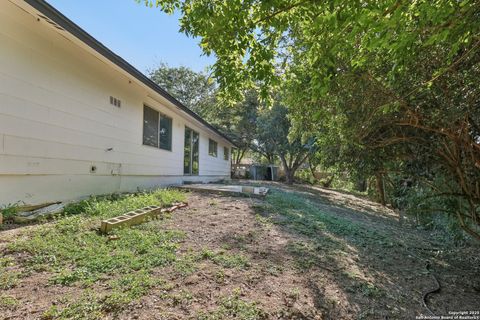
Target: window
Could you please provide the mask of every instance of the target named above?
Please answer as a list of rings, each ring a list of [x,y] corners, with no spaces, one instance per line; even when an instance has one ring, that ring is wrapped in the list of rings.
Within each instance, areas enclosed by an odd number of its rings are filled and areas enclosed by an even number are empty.
[[[166,150],[170,150],[171,152],[172,146],[172,119],[163,115],[160,115],[160,129],[159,134],[160,138],[160,148]]]
[[[228,147],[224,147],[224,160],[229,160],[229,149]]]
[[[162,149],[171,151],[172,147],[172,119],[147,106],[144,106],[144,116],[143,139],[143,144],[146,145]]]
[[[217,157],[217,142],[213,140],[209,139],[209,155],[216,157]]]
[[[199,171],[199,134],[187,127],[185,129],[184,152],[184,174],[189,175],[198,175]]]
[[[144,115],[143,138],[143,144],[154,147],[158,147],[158,139],[159,117],[159,112],[156,111],[150,108],[145,106],[144,109]]]

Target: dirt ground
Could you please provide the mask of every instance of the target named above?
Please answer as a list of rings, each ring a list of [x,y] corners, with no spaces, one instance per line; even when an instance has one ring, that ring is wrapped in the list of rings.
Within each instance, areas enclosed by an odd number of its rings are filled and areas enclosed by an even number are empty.
[[[457,248],[442,242],[428,232],[412,227],[391,210],[352,195],[331,190],[308,187],[286,187],[273,183],[273,188],[284,194],[294,193],[305,198],[311,208],[316,208],[324,214],[325,221],[312,219],[300,210],[292,209],[297,229],[291,227],[284,215],[277,213],[274,206],[266,200],[190,192],[188,200],[189,207],[176,212],[163,225],[164,229],[182,230],[186,235],[177,254],[188,262],[193,253],[210,252],[219,255],[225,254],[232,262],[205,258],[195,261],[191,270],[184,272],[173,266],[156,269],[154,274],[168,281],[168,286],[155,287],[146,295],[117,314],[107,317],[122,319],[221,319],[226,314],[232,319],[413,319],[421,314],[430,315],[422,300],[425,292],[435,288],[437,279],[442,289],[427,296],[427,305],[435,315],[447,314],[451,311],[480,311],[480,253],[477,246]],[[0,310],[0,319],[36,319],[47,306],[58,302],[65,295],[77,295],[80,288],[48,284],[48,275],[38,272],[26,277],[16,286],[3,292],[22,302],[14,311]],[[0,232],[0,250],[14,240],[21,228]],[[248,305],[236,305],[226,313],[217,312],[232,295]],[[352,229],[329,229],[327,224],[340,218],[352,225]],[[310,228],[312,223],[326,223],[327,229],[321,234]],[[372,234],[358,230],[373,230]],[[383,235],[377,239],[376,234]]]

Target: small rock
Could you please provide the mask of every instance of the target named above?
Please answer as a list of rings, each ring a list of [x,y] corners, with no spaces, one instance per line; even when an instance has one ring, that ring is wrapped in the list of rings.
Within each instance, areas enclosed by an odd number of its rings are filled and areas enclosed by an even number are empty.
[[[116,235],[112,235],[108,236],[108,241],[118,240],[120,237]]]

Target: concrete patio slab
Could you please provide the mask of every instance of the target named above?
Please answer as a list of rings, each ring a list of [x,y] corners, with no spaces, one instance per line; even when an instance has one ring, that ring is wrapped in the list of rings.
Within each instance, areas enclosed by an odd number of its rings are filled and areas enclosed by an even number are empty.
[[[248,186],[234,185],[212,184],[190,184],[188,185],[179,186],[179,188],[194,191],[195,191],[224,194],[228,195],[239,196],[243,196],[264,197],[268,193],[269,189],[265,187],[258,187]]]

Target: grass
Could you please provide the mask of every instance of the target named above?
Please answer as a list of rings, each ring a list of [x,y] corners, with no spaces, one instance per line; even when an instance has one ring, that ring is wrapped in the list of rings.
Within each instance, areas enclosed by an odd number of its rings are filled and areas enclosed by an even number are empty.
[[[300,234],[317,240],[321,240],[322,245],[330,245],[342,249],[341,244],[337,238],[344,238],[353,243],[364,244],[372,241],[379,242],[384,241],[386,236],[376,230],[371,230],[359,223],[354,223],[349,219],[323,212],[312,200],[300,194],[273,189],[266,199],[265,205],[254,207],[258,214],[268,221],[287,227]],[[264,217],[266,213],[276,216],[275,221]]]
[[[174,190],[160,190],[150,193],[142,193],[131,195],[117,195],[93,198],[70,205],[65,210],[64,216],[53,223],[40,226],[26,237],[18,240],[9,246],[9,250],[14,253],[27,253],[28,257],[23,263],[23,268],[36,271],[43,270],[51,273],[50,283],[54,285],[86,287],[81,298],[74,302],[68,303],[63,309],[55,306],[45,312],[44,319],[94,319],[101,318],[104,312],[121,309],[129,303],[138,299],[149,291],[151,287],[157,285],[159,280],[151,278],[151,273],[154,268],[174,264],[177,259],[176,252],[179,242],[184,238],[184,233],[177,230],[162,230],[161,221],[155,220],[135,227],[116,229],[112,232],[118,239],[111,241],[97,231],[101,220],[119,215],[131,210],[151,205],[167,206],[185,199],[185,193]],[[0,287],[6,289],[16,284],[15,273],[1,273]],[[109,294],[102,296],[96,294],[93,289],[98,282],[105,283],[109,288]],[[2,257],[0,268],[5,269],[9,262]]]
[[[331,270],[341,267],[341,256],[351,253],[352,247],[363,247],[387,249],[391,248],[392,244],[387,235],[381,231],[375,230],[363,223],[341,215],[337,215],[333,212],[323,212],[322,206],[318,206],[316,199],[308,195],[276,189],[272,189],[263,204],[258,204],[254,206],[256,222],[264,226],[275,224],[294,234],[304,236],[297,241],[290,241],[286,248],[288,253],[294,258],[293,265],[299,272],[305,272],[315,268],[321,268]]]
[[[240,254],[229,254],[222,250],[214,251],[207,249],[203,249],[200,255],[201,259],[209,260],[220,266],[226,268],[230,268],[247,269],[250,265],[249,259]]]
[[[203,312],[198,315],[198,320],[221,320],[225,319],[232,320],[257,320],[266,319],[267,317],[266,313],[254,302],[246,301],[240,298],[240,290],[235,290],[232,294],[222,299],[220,305],[216,310],[209,312]]]
[[[42,314],[41,318],[42,320],[59,319],[63,319],[82,320],[80,319],[91,320],[102,319],[103,315],[102,307],[99,297],[93,290],[89,289],[85,290],[81,297],[76,299],[72,299],[68,302],[66,307],[62,308],[53,305]]]
[[[20,273],[14,269],[15,267],[15,263],[13,259],[9,257],[2,257],[0,260],[0,289],[7,290],[16,286],[19,280]]]
[[[26,234],[21,235],[8,248],[10,256],[0,258],[0,289],[9,289],[21,282],[24,272],[46,271],[51,286],[71,286],[72,296],[65,296],[43,313],[42,319],[92,319],[115,318],[123,311],[132,307],[147,294],[154,294],[170,307],[186,309],[202,296],[195,290],[188,290],[174,281],[170,282],[158,277],[159,271],[166,272],[165,279],[170,279],[171,272],[178,280],[203,269],[212,270],[213,280],[218,287],[232,282],[229,275],[233,272],[244,275],[247,283],[254,287],[260,280],[259,270],[276,277],[293,265],[279,265],[273,262],[259,266],[249,259],[248,250],[260,240],[260,234],[276,225],[297,237],[287,243],[286,250],[293,259],[296,270],[306,271],[316,267],[327,267],[341,260],[340,256],[349,252],[349,245],[375,244],[384,248],[385,237],[381,232],[369,229],[364,224],[322,211],[316,204],[314,199],[304,195],[273,189],[263,202],[255,203],[255,225],[258,229],[239,235],[232,234],[229,240],[215,246],[208,242],[208,248],[186,251],[180,247],[185,237],[184,231],[176,230],[164,230],[162,220],[154,220],[134,227],[114,229],[115,240],[100,234],[98,230],[101,220],[113,217],[135,209],[151,205],[168,206],[175,202],[185,200],[185,193],[173,190],[159,190],[154,192],[91,198],[68,206],[63,215],[51,223],[37,226]],[[237,289],[215,301],[217,308],[197,314],[199,320],[233,319],[252,320],[264,319],[268,316],[257,303],[246,298]],[[351,293],[374,299],[384,294],[381,287],[352,277],[348,283]],[[15,307],[16,300],[10,296],[0,296],[0,309],[10,310]],[[292,289],[286,293],[287,300],[293,303],[302,297],[301,289]],[[269,258],[267,250],[258,249],[258,256]],[[218,202],[210,201],[208,206],[217,206]],[[13,255],[22,257],[15,262]]]
[[[15,310],[17,307],[19,303],[19,302],[15,297],[7,295],[0,295],[0,310],[4,309],[11,310]]]

